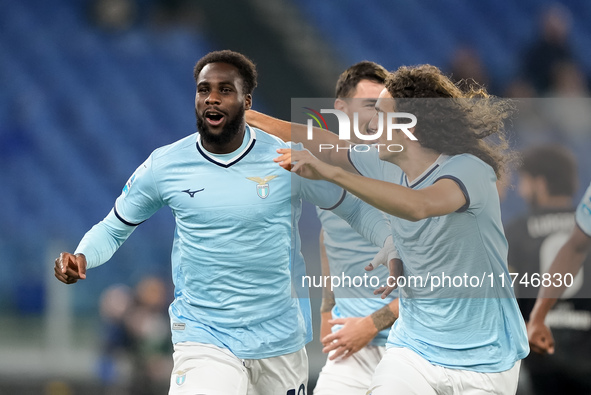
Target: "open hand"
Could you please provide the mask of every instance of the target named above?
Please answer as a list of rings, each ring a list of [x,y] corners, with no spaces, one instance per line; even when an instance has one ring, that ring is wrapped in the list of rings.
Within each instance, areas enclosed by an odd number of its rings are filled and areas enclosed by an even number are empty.
[[[373,291],[375,295],[382,293],[381,294],[381,298],[384,299],[395,289],[397,288],[397,278],[403,274],[403,262],[399,258],[395,258],[388,261],[389,276],[385,285]],[[373,269],[372,263],[365,268],[370,271]]]
[[[378,332],[371,317],[349,317],[334,319],[327,322],[331,325],[343,325],[343,327],[337,331],[328,335],[321,339],[322,343],[326,345],[322,351],[326,353],[336,350],[329,358],[331,360],[341,357],[348,358],[371,342]]]

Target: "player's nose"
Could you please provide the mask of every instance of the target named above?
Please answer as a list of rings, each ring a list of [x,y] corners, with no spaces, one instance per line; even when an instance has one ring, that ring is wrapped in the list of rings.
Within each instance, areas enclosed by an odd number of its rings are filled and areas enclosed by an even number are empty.
[[[221,103],[221,96],[216,92],[212,91],[206,98],[205,101],[206,104],[217,104]]]
[[[379,118],[379,114],[376,112],[369,122],[366,129],[366,134],[374,134],[377,132],[378,128]]]

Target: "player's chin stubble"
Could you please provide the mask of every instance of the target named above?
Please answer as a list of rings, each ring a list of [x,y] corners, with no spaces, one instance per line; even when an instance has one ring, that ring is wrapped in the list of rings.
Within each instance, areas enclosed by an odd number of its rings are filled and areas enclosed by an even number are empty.
[[[245,109],[240,109],[236,116],[227,120],[220,133],[218,134],[212,133],[204,118],[199,115],[196,110],[197,128],[201,136],[202,141],[211,145],[224,145],[229,143],[242,129],[244,123]]]

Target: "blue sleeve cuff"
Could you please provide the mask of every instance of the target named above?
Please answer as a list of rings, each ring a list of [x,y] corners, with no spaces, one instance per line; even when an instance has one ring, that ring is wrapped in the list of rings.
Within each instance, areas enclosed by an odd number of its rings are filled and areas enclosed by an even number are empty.
[[[436,179],[434,183],[442,179],[448,179],[452,180],[457,183],[457,184],[460,188],[465,198],[466,202],[463,206],[459,208],[456,212],[461,213],[467,211],[470,206],[470,197],[467,189],[464,183],[458,178],[454,176],[449,175],[445,175]]]

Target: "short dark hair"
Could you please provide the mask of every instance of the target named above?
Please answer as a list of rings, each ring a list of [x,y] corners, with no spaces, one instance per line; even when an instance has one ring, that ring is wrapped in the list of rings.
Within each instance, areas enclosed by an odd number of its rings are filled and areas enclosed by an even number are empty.
[[[577,162],[575,156],[566,148],[561,146],[548,144],[531,148],[524,151],[519,169],[522,172],[535,177],[541,176],[545,179],[548,187],[548,193],[552,196],[574,196],[578,185],[577,172]]]
[[[336,89],[335,94],[337,98],[345,98],[353,96],[357,85],[362,80],[369,80],[384,85],[388,72],[384,67],[376,63],[368,61],[362,61],[351,66],[340,75],[336,85]]]
[[[242,54],[229,50],[222,50],[208,53],[197,62],[194,68],[194,79],[197,81],[199,74],[206,65],[213,63],[226,63],[235,66],[238,70],[243,82],[243,90],[245,94],[251,94],[257,85],[257,73],[255,65],[251,60]]]

